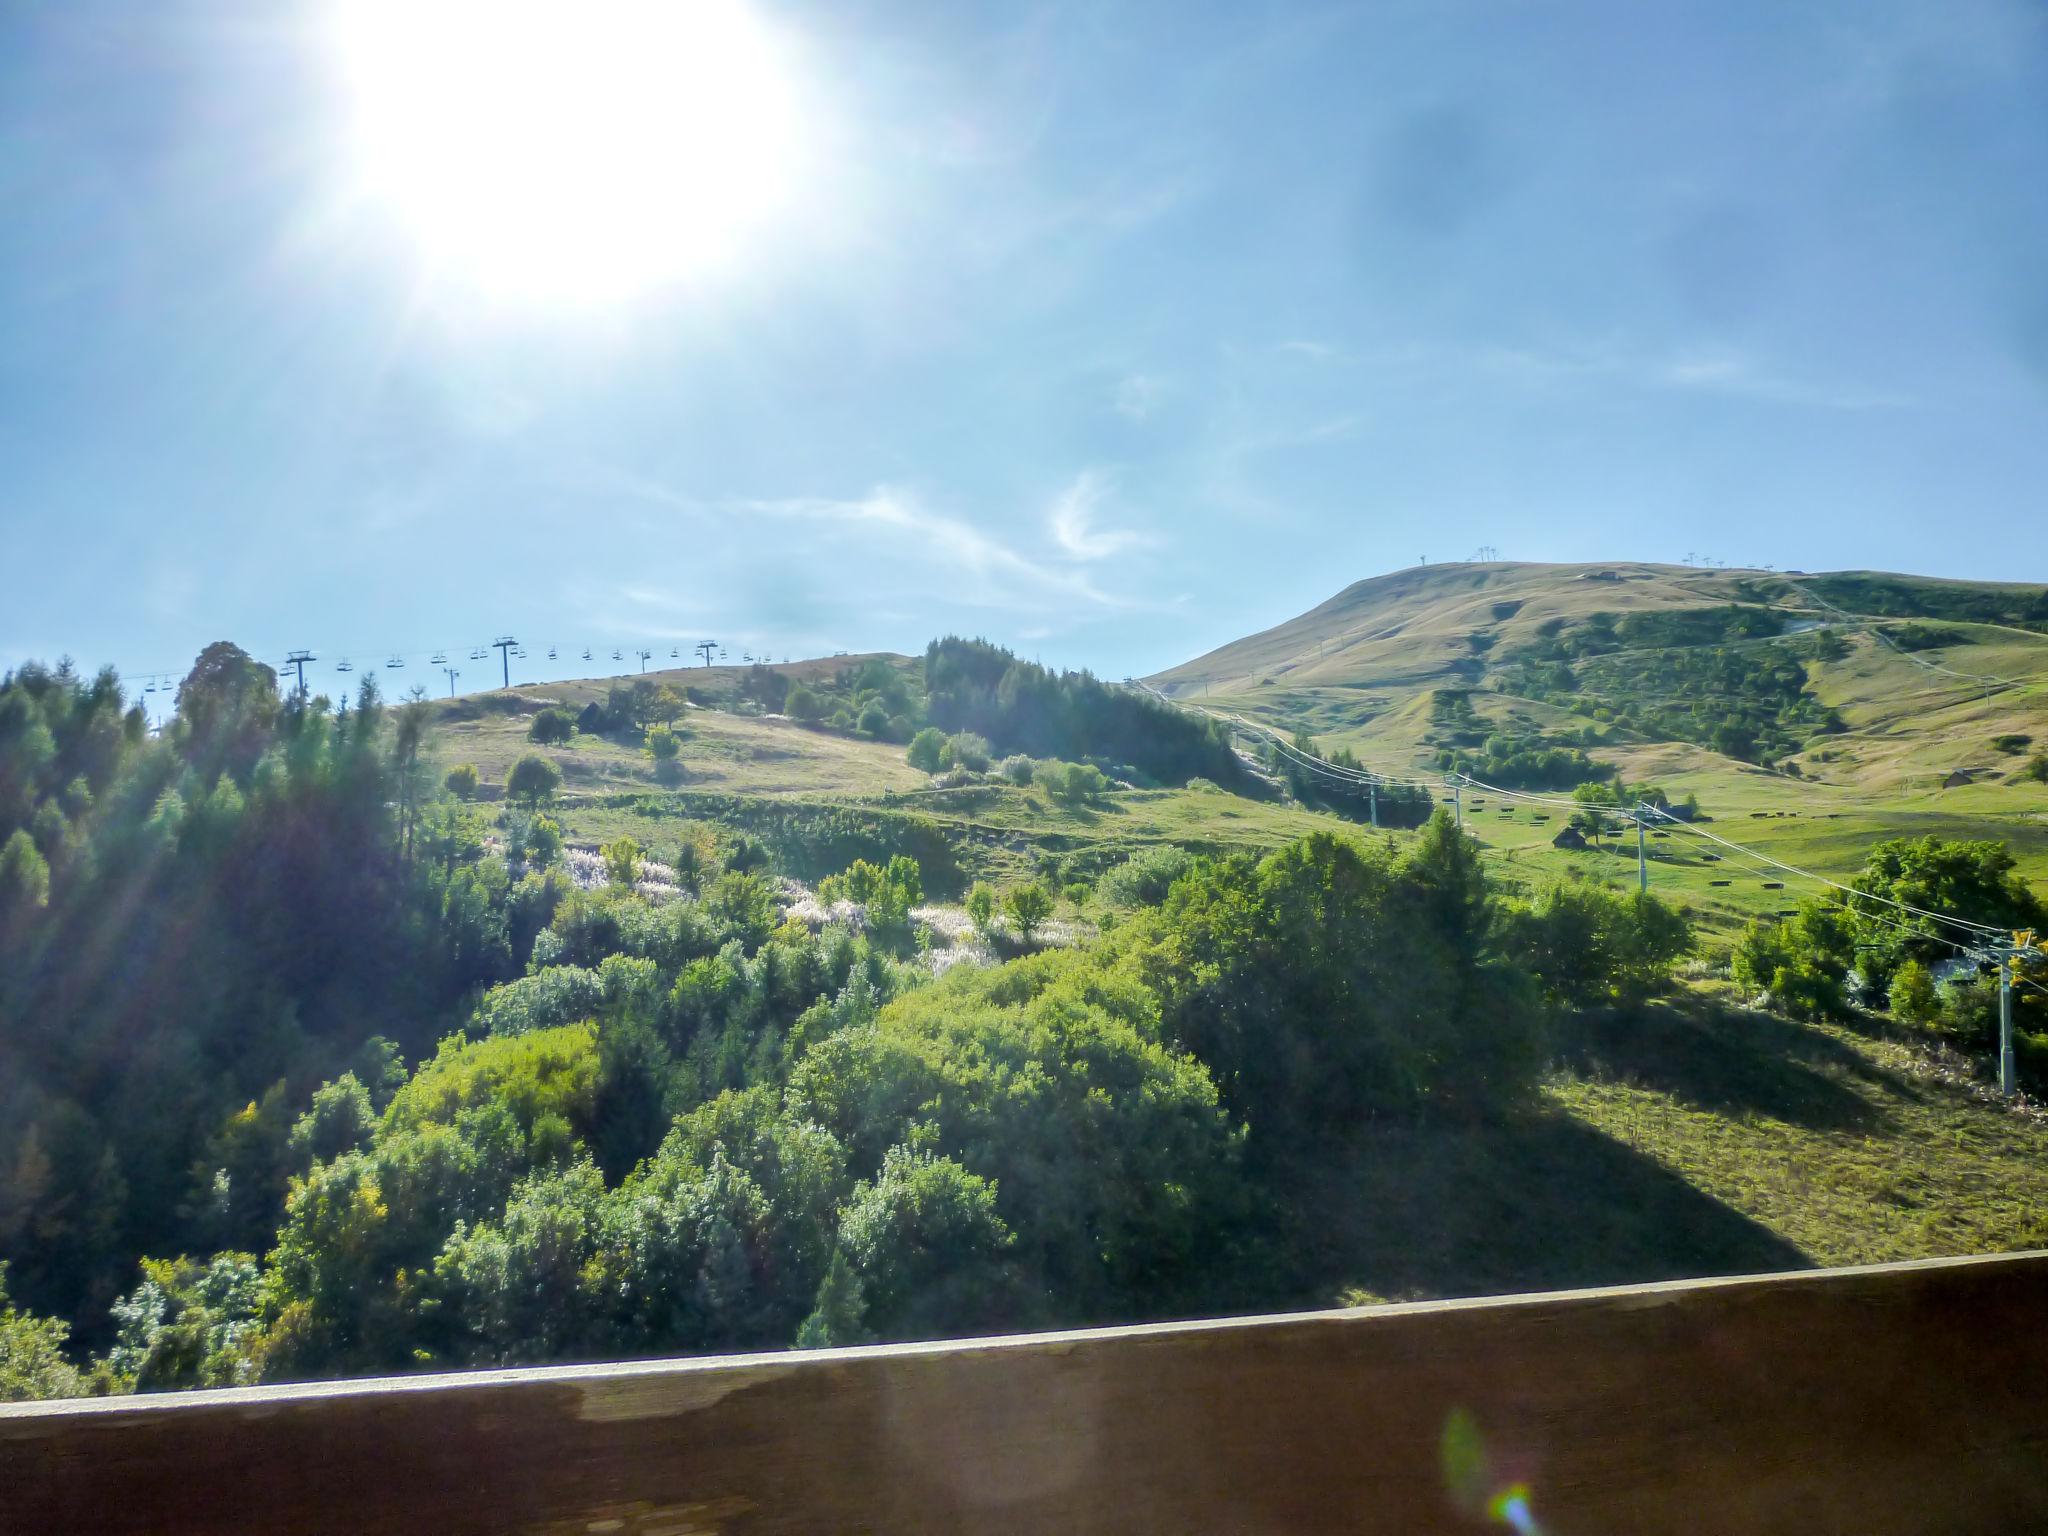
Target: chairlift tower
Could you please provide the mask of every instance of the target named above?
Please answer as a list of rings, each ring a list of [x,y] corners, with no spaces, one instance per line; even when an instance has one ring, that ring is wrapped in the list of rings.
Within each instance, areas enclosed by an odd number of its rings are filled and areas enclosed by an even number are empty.
[[[640,663],[640,672],[645,673],[647,663],[653,654],[651,650],[642,647],[636,653]]]
[[[294,650],[285,657],[285,665],[296,668],[297,678],[297,691],[302,700],[307,696],[304,668],[307,663],[317,659],[311,652],[303,650]]]
[[[708,667],[711,663],[714,655],[719,648],[717,641],[707,640],[696,645],[693,649],[704,657],[704,665]]]
[[[459,669],[451,665],[446,665],[442,669],[446,675],[449,687],[449,697],[453,699],[455,691],[455,683],[460,674]]]
[[[514,637],[502,636],[492,641],[492,647],[500,650],[504,686],[509,688],[509,657],[512,650],[518,647],[519,643]]]

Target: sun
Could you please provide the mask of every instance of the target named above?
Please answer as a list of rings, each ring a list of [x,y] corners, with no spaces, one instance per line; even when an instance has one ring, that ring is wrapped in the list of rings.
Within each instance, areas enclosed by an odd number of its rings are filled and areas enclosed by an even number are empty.
[[[782,41],[744,0],[336,0],[335,51],[346,91],[359,191],[393,212],[434,276],[496,300],[577,306],[609,305],[732,262],[791,203],[802,160],[802,103]]]

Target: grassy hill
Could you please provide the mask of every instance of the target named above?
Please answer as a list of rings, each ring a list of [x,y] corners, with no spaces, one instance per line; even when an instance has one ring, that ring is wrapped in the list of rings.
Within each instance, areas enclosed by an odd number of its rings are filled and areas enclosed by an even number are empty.
[[[1572,745],[1627,779],[1697,796],[1718,831],[1772,855],[1837,877],[1855,870],[1871,842],[1894,836],[1995,837],[2011,842],[2035,888],[2048,890],[2048,788],[2022,771],[2048,741],[2048,589],[1861,573],[1720,572],[1650,564],[1555,565],[1492,563],[1414,567],[1357,583],[1311,611],[1150,678],[1169,697],[1314,738],[1389,773],[1437,777],[1452,759],[1481,779],[1491,739]],[[1633,854],[1562,854],[1549,846],[1562,818],[1472,796],[1467,819],[1505,873],[1541,878],[1573,867],[1633,874]],[[1721,920],[1789,905],[1787,894],[1763,888],[1778,873],[1704,858],[1677,837],[1658,839],[1655,878]],[[1730,716],[1757,735],[1753,744],[1716,735]]]
[[[572,843],[593,844],[627,833],[654,849],[675,841],[680,820],[714,820],[762,831],[850,815],[873,823],[879,844],[935,832],[953,851],[958,871],[938,889],[984,875],[998,880],[1030,877],[1052,860],[1078,859],[1081,869],[1095,871],[1143,847],[1167,843],[1207,851],[1270,849],[1328,824],[1328,818],[1305,809],[1225,792],[1213,786],[1116,790],[1093,804],[1063,804],[1036,787],[991,783],[936,789],[930,776],[909,766],[902,743],[871,739],[751,709],[738,698],[745,668],[703,667],[645,674],[647,682],[687,692],[692,703],[679,721],[681,780],[662,784],[631,734],[580,734],[566,746],[536,746],[526,737],[533,716],[552,704],[575,711],[605,698],[617,678],[591,678],[465,697],[439,705],[435,748],[443,767],[466,761],[478,767],[486,809],[502,795],[506,774],[520,757],[535,752],[558,765],[565,781],[555,813]],[[917,666],[909,657],[858,657],[794,662],[772,669],[797,681],[818,683],[877,659],[897,669]]]

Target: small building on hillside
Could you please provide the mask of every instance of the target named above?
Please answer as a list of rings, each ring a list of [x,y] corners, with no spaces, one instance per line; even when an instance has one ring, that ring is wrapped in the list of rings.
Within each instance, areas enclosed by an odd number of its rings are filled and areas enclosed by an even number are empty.
[[[1950,772],[1941,782],[1941,787],[1945,789],[1965,786],[1974,783],[1974,776],[1971,770],[1959,768]]]
[[[1574,827],[1568,825],[1559,831],[1553,839],[1553,846],[1560,849],[1579,851],[1586,849],[1588,845],[1584,836]]]

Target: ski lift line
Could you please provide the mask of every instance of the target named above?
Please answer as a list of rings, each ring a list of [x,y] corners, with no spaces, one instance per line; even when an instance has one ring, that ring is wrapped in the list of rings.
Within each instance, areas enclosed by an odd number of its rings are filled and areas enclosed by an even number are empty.
[[[1276,732],[1269,732],[1268,736],[1276,748],[1290,759],[1314,771],[1343,782],[1384,787],[1403,787],[1424,789],[1433,792],[1442,785],[1422,780],[1401,778],[1369,770],[1354,770],[1302,752],[1287,742]]]
[[[1909,662],[1930,671],[1977,683],[1996,683],[2011,687],[2022,686],[2017,680],[1986,674],[1973,674],[1942,666],[1901,648],[1886,635],[1877,621],[1867,617],[1852,615],[1818,594],[1802,587],[1802,594],[1838,618],[1864,627],[1881,643]]]
[[[1811,871],[1773,858],[1769,855],[1697,828],[1655,807],[1647,807],[1648,813],[1693,836],[1748,855],[1778,870],[1828,887],[1858,900],[1876,902],[1918,916],[1977,934],[2000,935],[2008,931],[2000,927],[1954,917],[1862,891]]]

